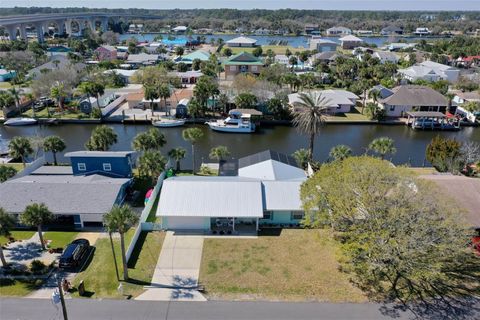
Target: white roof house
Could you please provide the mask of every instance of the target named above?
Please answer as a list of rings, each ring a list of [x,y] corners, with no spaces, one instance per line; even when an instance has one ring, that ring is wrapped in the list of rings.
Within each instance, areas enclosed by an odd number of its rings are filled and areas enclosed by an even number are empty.
[[[417,65],[412,66],[408,68],[398,70],[398,73],[408,80],[410,81],[423,80],[430,81],[434,82],[440,80],[446,80],[452,83],[457,81],[460,73],[460,70],[456,68],[438,63],[430,61],[425,61]]]
[[[382,64],[389,62],[397,64],[399,60],[399,58],[395,53],[387,51],[377,51],[372,54],[372,57],[379,59]]]
[[[230,232],[235,231],[235,227],[246,222],[251,226],[256,226],[252,231],[258,230],[259,223],[272,223],[299,224],[299,215],[303,214],[300,193],[301,185],[307,178],[304,170],[298,167],[295,161],[292,157],[268,150],[239,159],[236,163],[238,173],[228,176],[217,176],[213,177],[191,176],[174,177],[166,179],[163,183],[156,215],[162,218],[162,225],[164,229],[191,229],[209,232],[222,227],[221,219],[229,221]]]
[[[178,26],[174,28],[173,27],[172,31],[177,32],[186,32],[188,28],[187,26]]]
[[[242,36],[226,41],[227,46],[232,47],[253,47],[256,45],[257,41],[258,40],[250,38],[243,36]]]
[[[130,54],[127,59],[127,62],[133,64],[152,64],[156,63],[159,59],[160,55],[156,54],[151,54],[141,53],[139,54]]]
[[[328,90],[314,91],[313,94],[321,95],[325,97],[326,101],[329,105],[329,113],[341,113],[350,112],[352,107],[354,107],[359,97],[353,93],[345,90],[333,89]],[[289,105],[295,108],[298,103],[301,102],[300,95],[299,93],[296,93],[288,95]]]

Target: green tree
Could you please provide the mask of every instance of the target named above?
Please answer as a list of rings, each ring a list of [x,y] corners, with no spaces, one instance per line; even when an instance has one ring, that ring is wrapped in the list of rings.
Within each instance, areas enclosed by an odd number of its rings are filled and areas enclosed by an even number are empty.
[[[118,139],[117,135],[112,128],[105,125],[101,125],[96,127],[93,131],[91,136],[85,145],[86,149],[93,151],[108,151],[113,144],[117,143]]]
[[[145,99],[150,101],[150,105],[151,111],[152,117],[154,113],[154,100],[158,99],[159,97],[159,93],[157,88],[153,86],[147,85],[149,86],[144,86],[144,95]]]
[[[204,134],[202,130],[198,128],[189,128],[182,131],[182,136],[184,140],[189,142],[191,143],[192,157],[192,173],[195,174],[195,146],[198,141],[202,138]]]
[[[320,133],[321,128],[325,121],[328,109],[330,103],[329,99],[320,93],[299,93],[299,101],[294,104],[295,109],[294,114],[293,124],[297,129],[301,133],[309,136],[309,144],[310,160],[313,160],[314,141],[316,135]]]
[[[180,161],[185,158],[186,152],[187,151],[183,148],[179,147],[171,149],[168,153],[168,156],[176,162],[176,171],[179,172],[180,170]]]
[[[128,269],[126,256],[125,243],[125,233],[134,225],[138,222],[139,218],[135,213],[130,206],[126,205],[119,206],[115,205],[109,212],[104,215],[103,222],[106,229],[109,233],[118,232],[120,235],[121,249],[122,253],[123,273],[125,281],[129,279],[128,274]]]
[[[233,54],[232,49],[227,47],[228,48],[224,48],[223,50],[223,54],[224,56],[229,57]]]
[[[4,116],[6,118],[7,118],[7,114],[6,109],[8,108],[15,103],[14,98],[7,92],[1,92],[0,90],[0,109],[3,110]]]
[[[2,183],[6,181],[16,175],[17,171],[15,168],[7,165],[0,165],[0,183]]]
[[[219,90],[217,81],[213,77],[207,76],[201,76],[197,82],[193,92],[195,98],[200,104],[205,111],[208,107],[208,101],[211,97],[215,100],[215,96],[219,94]]]
[[[307,169],[309,161],[310,161],[310,151],[307,149],[301,148],[293,153],[292,155],[295,160],[296,160],[297,164],[305,170]]]
[[[246,109],[250,108],[255,109],[256,105],[257,105],[258,101],[257,97],[253,94],[252,93],[244,92],[245,93],[241,93],[235,97],[235,103],[236,107],[242,109]]]
[[[54,159],[54,166],[58,165],[57,160],[57,153],[60,152],[64,151],[66,149],[66,145],[64,140],[57,136],[47,136],[43,141],[43,147],[44,151],[48,152],[52,152]]]
[[[0,236],[6,238],[10,236],[10,231],[15,227],[16,223],[15,218],[11,215],[6,212],[1,206],[0,209]],[[3,250],[3,244],[0,244],[0,259],[4,268],[8,266],[8,265],[5,258]]]
[[[136,135],[136,136],[132,142],[132,147],[135,151],[139,151],[158,150],[166,144],[166,140],[164,134],[159,131],[159,130],[155,128],[150,128],[147,132],[143,132]]]
[[[63,110],[64,108],[64,104],[65,100],[68,95],[67,91],[64,84],[62,83],[57,83],[55,86],[51,87],[50,92],[50,96],[57,101],[58,106]]]
[[[256,57],[260,57],[262,55],[263,51],[262,47],[261,46],[257,46],[252,52],[252,54]]]
[[[44,203],[34,203],[27,206],[24,211],[20,216],[21,223],[27,226],[32,227],[37,227],[38,232],[42,250],[46,250],[45,243],[43,237],[42,230],[42,226],[47,223],[48,223],[54,219],[54,217],[52,213]]]
[[[159,98],[164,100],[164,105],[168,114],[170,114],[170,108],[167,107],[167,99],[169,99],[171,95],[171,92],[169,84],[163,83],[158,87],[158,92]]]
[[[9,153],[11,157],[17,159],[21,159],[24,169],[26,166],[26,158],[35,151],[33,149],[30,141],[28,138],[21,136],[15,136],[9,143]]]
[[[373,151],[379,154],[382,160],[384,159],[387,154],[395,154],[397,150],[396,149],[394,145],[394,140],[390,138],[386,137],[381,137],[375,139],[369,144],[368,149]]]
[[[175,54],[178,56],[182,56],[184,53],[184,48],[180,46],[179,46],[175,48]]]
[[[349,146],[345,145],[339,145],[332,147],[329,153],[330,158],[331,158],[335,161],[341,161],[351,156],[352,156],[352,150]]]
[[[13,98],[14,99],[16,108],[18,109],[20,105],[20,101],[23,89],[17,89],[14,85],[12,88],[8,89],[8,91]]]
[[[438,171],[443,172],[457,172],[462,168],[461,159],[462,153],[461,151],[462,147],[462,143],[454,139],[445,138],[437,134],[432,140],[426,149],[426,158]]]
[[[216,161],[221,162],[225,160],[230,154],[230,152],[226,146],[218,146],[211,149],[209,154],[209,158],[213,160],[218,160]]]
[[[154,186],[156,181],[160,175],[165,169],[167,162],[165,158],[160,151],[156,150],[147,150],[140,156],[138,161],[139,165],[138,167],[140,175],[150,178]]]
[[[194,59],[192,62],[192,68],[195,72],[196,71],[200,70],[201,66],[201,62],[203,62],[199,59]]]

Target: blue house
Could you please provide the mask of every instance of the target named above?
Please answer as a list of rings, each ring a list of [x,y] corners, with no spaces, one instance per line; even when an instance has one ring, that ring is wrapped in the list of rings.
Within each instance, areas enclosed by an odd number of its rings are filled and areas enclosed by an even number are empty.
[[[135,163],[134,158],[136,153],[133,151],[110,151],[106,152],[102,151],[78,151],[74,152],[65,153],[65,156],[71,159],[73,175],[86,175],[99,174],[110,177],[117,178],[130,178],[134,174],[132,173]]]

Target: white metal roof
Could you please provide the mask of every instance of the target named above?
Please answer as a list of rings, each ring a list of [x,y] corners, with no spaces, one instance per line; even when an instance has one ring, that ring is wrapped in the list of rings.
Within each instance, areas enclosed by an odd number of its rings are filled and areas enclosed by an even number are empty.
[[[351,35],[346,35],[348,36],[345,36],[339,39],[341,41],[360,42],[363,42],[363,40],[355,36]]]
[[[255,39],[249,38],[244,36],[240,36],[240,37],[235,38],[227,41],[226,43],[240,43],[253,44],[257,42],[257,40]]]
[[[255,178],[263,180],[284,180],[301,179],[306,177],[305,172],[301,169],[297,167],[286,164],[278,161],[272,160],[266,160],[261,162],[255,163],[251,165],[239,168],[238,174],[240,177]]]
[[[264,181],[262,182],[264,189],[264,208],[267,210],[277,210],[281,211],[298,210],[302,210],[302,204],[300,196],[300,189],[301,185],[305,179],[304,180],[292,181]]]
[[[186,177],[174,177],[166,179],[163,184],[156,216],[199,217],[263,217],[262,187],[261,182],[253,179],[244,179],[236,177],[205,177],[190,176]]]

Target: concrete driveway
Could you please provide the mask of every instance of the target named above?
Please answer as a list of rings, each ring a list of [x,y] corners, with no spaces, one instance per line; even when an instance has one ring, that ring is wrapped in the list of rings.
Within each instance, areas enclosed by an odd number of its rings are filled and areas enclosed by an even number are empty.
[[[136,300],[178,301],[207,301],[197,290],[203,247],[203,236],[191,235],[176,235],[172,232],[167,232],[157,264],[151,282],[151,286],[145,288],[148,290],[136,298]]]

